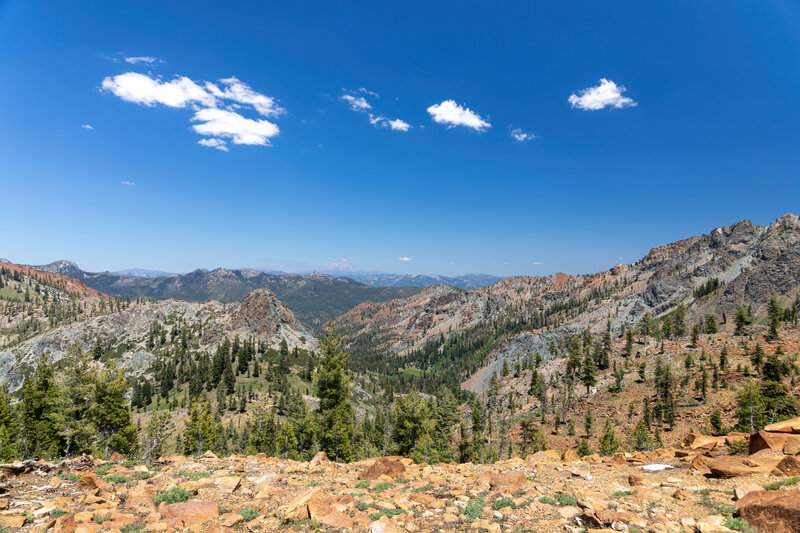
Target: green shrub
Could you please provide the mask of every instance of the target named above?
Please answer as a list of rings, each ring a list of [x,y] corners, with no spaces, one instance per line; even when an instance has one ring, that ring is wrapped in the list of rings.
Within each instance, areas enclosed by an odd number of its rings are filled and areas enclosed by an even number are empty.
[[[366,480],[364,480],[356,483],[354,487],[360,489],[368,489],[370,486],[370,481]]]
[[[103,476],[107,474],[113,466],[111,463],[108,463],[103,465],[96,470],[96,473],[101,476]]]
[[[105,481],[110,483],[117,484],[123,484],[127,482],[127,478],[125,476],[119,475],[109,475],[104,478]]]
[[[73,514],[66,511],[57,508],[52,510],[51,510],[49,514],[51,518],[57,518],[66,515]]]
[[[614,497],[624,497],[632,495],[632,491],[626,490],[621,490],[623,491],[618,491],[614,493],[613,494]]]
[[[379,493],[392,487],[394,485],[390,482],[385,481],[377,484],[373,487],[372,491],[375,493]]]
[[[243,517],[243,519],[247,521],[252,520],[261,516],[261,515],[256,509],[252,508],[249,508],[238,511],[238,514]]]
[[[463,512],[466,516],[466,520],[470,522],[483,516],[483,509],[486,505],[486,501],[479,497],[470,500],[464,508]]]
[[[153,498],[153,503],[157,506],[162,502],[170,504],[186,502],[193,497],[192,493],[180,487],[175,487],[163,492],[159,491]]]
[[[57,477],[61,478],[60,479],[72,482],[76,482],[80,480],[80,476],[77,475],[73,473],[66,473]]]
[[[537,500],[541,503],[549,504],[550,505],[557,505],[558,503],[557,501],[552,498],[548,496],[543,496]]]
[[[386,516],[390,518],[400,514],[405,513],[405,510],[401,509],[382,509],[376,513],[369,515],[369,518],[373,521],[379,520],[382,516]]]
[[[564,493],[560,493],[556,495],[556,500],[560,506],[573,506],[577,505],[577,500],[574,496]]]
[[[756,528],[750,525],[746,520],[739,518],[730,517],[726,517],[723,522],[723,526],[735,531],[739,531],[745,533],[758,533]]]
[[[779,490],[783,486],[789,486],[794,485],[800,482],[800,477],[792,477],[764,485],[765,490]]]
[[[503,497],[494,501],[492,505],[493,509],[497,510],[505,507],[509,507],[515,510],[516,504],[512,499],[507,497]]]
[[[207,478],[211,476],[211,472],[192,472],[181,470],[179,473],[181,476],[189,478],[189,480],[194,481],[198,481],[198,480]]]

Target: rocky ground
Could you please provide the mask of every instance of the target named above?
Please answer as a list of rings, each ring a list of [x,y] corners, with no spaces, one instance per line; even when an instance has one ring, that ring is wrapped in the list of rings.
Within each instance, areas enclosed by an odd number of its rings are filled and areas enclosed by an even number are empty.
[[[750,455],[726,456],[727,444],[748,436],[711,437],[690,434],[681,449],[661,449],[646,453],[578,457],[574,452],[550,450],[489,465],[457,464],[415,464],[407,458],[387,457],[346,464],[333,463],[322,452],[308,463],[258,455],[220,458],[209,452],[198,458],[165,457],[150,467],[120,458],[110,462],[84,457],[55,464],[31,461],[0,466],[0,523],[10,530],[74,533],[157,531],[355,531],[384,532],[448,531],[537,532],[563,531],[720,532],[733,530],[784,533],[800,532],[800,477],[800,447],[800,418],[768,428],[750,438]]]

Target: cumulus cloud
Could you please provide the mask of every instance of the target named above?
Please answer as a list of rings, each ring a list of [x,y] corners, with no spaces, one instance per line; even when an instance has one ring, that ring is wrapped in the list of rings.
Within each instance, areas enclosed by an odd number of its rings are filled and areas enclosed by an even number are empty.
[[[431,106],[426,110],[432,117],[435,122],[449,126],[447,127],[462,126],[479,131],[490,128],[490,124],[468,108],[460,106],[453,100],[446,100],[440,103]]]
[[[205,108],[197,111],[191,120],[200,123],[193,126],[194,131],[200,134],[220,138],[230,138],[234,144],[257,145],[266,146],[270,144],[268,139],[278,135],[279,129],[277,125],[267,120],[258,120],[250,119],[232,111],[214,108]]]
[[[636,106],[637,102],[630,98],[621,94],[627,90],[624,86],[618,85],[613,81],[603,78],[597,86],[584,89],[578,92],[579,94],[574,93],[569,96],[568,100],[572,107],[587,110],[598,110],[608,107],[621,108],[625,107]]]
[[[209,147],[215,148],[222,151],[228,152],[229,150],[224,140],[216,138],[211,138],[207,139],[199,139],[198,144]]]
[[[401,119],[388,120],[388,123],[392,130],[405,132],[409,130],[411,126],[407,123]]]
[[[537,138],[536,134],[525,132],[520,128],[515,128],[510,130],[510,134],[513,139],[517,142],[526,142]]]
[[[268,146],[272,143],[268,140],[280,134],[279,126],[270,120],[249,118],[243,114],[249,109],[264,117],[276,117],[286,113],[274,98],[258,92],[235,77],[224,78],[215,82],[196,82],[182,75],[168,81],[135,72],[130,72],[105,78],[102,83],[102,89],[115,95],[123,100],[151,107],[159,104],[174,108],[191,108],[194,112],[191,121],[195,123],[191,128],[197,133],[211,138],[198,140],[201,145],[229,152],[225,139],[229,139],[234,144]]]
[[[88,130],[93,130],[93,127],[91,125],[87,124],[83,124],[82,126],[81,124],[81,128]]]
[[[348,94],[341,95],[341,99],[349,104],[352,110],[357,111],[365,111],[371,109],[372,107],[367,100],[363,97],[359,96],[355,96]]]
[[[160,104],[170,107],[181,108],[191,105],[200,105],[210,107],[217,105],[217,99],[202,87],[187,77],[180,76],[168,82],[142,74],[133,72],[129,72],[119,75],[105,78],[102,83],[102,88],[112,93],[123,100],[151,107]]]
[[[122,185],[131,186],[135,185],[135,183],[131,181],[126,181],[124,180],[120,182]]]
[[[410,257],[401,256],[403,257],[398,257],[398,260],[406,262],[411,261],[414,259]]]
[[[154,57],[148,56],[137,56],[135,57],[125,57],[124,60],[128,63],[132,64],[141,63],[153,63],[158,61],[158,59]]]
[[[377,127],[388,127],[395,131],[407,132],[412,127],[400,118],[391,120],[381,116],[377,116],[370,113],[369,116],[369,123]]]

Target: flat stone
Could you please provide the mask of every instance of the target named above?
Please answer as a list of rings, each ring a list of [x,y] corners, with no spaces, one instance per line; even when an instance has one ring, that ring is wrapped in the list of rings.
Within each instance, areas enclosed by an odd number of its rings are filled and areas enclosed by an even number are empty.
[[[196,524],[201,524],[218,517],[218,504],[214,502],[192,500],[188,502],[164,505],[160,507],[159,512],[164,516],[168,518],[175,518],[180,519],[185,525]]]
[[[775,533],[800,533],[800,491],[759,491],[749,493],[736,503],[739,515],[760,531]]]

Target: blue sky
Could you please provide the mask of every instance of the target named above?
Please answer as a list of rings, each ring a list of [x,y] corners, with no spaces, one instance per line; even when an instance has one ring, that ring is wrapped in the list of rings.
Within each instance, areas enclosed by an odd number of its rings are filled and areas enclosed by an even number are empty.
[[[591,272],[638,259],[650,248],[746,218],[765,225],[799,206],[800,186],[800,7],[791,1],[750,1],[658,2],[252,2],[0,2],[0,257],[33,265],[65,257],[90,270],[142,267],[172,271],[221,266],[305,270],[343,257],[370,270],[450,274],[481,272],[503,275]]]

